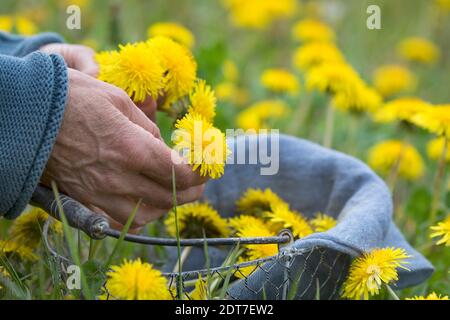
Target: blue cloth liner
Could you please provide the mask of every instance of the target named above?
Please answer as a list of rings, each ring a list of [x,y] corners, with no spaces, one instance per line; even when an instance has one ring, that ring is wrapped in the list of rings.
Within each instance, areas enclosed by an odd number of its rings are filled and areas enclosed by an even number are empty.
[[[283,250],[311,251],[307,260],[301,256],[293,261],[290,267],[291,278],[304,269],[295,298],[312,299],[316,297],[317,289],[313,276],[318,279],[321,299],[339,298],[339,287],[345,279],[351,259],[375,248],[388,247],[404,248],[413,258],[407,260],[410,272],[399,268],[399,280],[393,288],[398,289],[416,285],[426,280],[433,273],[433,267],[422,255],[409,245],[392,220],[393,209],[390,192],[384,182],[362,162],[345,154],[325,148],[304,140],[284,135],[279,135],[279,172],[274,175],[260,175],[260,169],[268,166],[261,164],[227,164],[224,175],[221,179],[208,181],[204,196],[224,217],[234,216],[236,212],[235,203],[248,188],[270,188],[282,198],[293,208],[311,219],[318,211],[334,217],[338,220],[337,226],[326,232],[313,234],[297,241]],[[242,280],[233,285],[229,291],[231,296],[240,299],[275,299],[282,298],[280,291],[283,281],[284,263],[267,262],[263,269],[256,270],[246,281]],[[245,145],[248,160],[249,145],[270,146],[269,136],[239,136],[229,141],[229,145],[235,157],[238,145]],[[195,248],[184,265],[184,271],[205,268],[202,248]],[[227,250],[210,248],[211,262],[212,266],[218,266],[226,255]],[[174,256],[172,249],[169,255]]]

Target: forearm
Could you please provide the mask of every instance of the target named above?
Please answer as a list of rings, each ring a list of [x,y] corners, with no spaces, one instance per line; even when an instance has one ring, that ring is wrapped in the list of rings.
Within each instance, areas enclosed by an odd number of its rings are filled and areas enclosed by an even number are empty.
[[[63,42],[62,37],[55,33],[43,33],[28,37],[19,36],[5,33],[0,31],[0,54],[19,57],[23,57],[32,52],[36,51],[41,47],[47,44],[54,43],[59,43]]]
[[[41,176],[49,156],[61,122],[66,101],[67,87],[67,70],[63,59],[55,55],[47,55],[39,52],[35,52],[23,58],[0,55],[0,151],[1,155],[0,160],[0,213],[9,218],[15,217],[21,212],[28,202]]]

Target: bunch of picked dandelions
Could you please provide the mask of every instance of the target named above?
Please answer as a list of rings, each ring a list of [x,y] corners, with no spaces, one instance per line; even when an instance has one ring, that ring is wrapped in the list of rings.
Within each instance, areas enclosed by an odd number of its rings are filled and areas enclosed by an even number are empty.
[[[118,46],[120,50],[101,52],[96,57],[100,67],[99,79],[117,86],[125,91],[137,103],[143,102],[149,97],[155,100],[164,101],[158,107],[175,119],[175,130],[172,136],[175,151],[181,154],[186,161],[193,166],[193,171],[197,170],[201,176],[208,176],[215,179],[223,175],[225,162],[229,152],[226,143],[225,135],[212,124],[215,116],[216,100],[215,93],[205,81],[197,78],[197,64],[189,49],[171,39],[161,36],[157,36],[146,41]]]

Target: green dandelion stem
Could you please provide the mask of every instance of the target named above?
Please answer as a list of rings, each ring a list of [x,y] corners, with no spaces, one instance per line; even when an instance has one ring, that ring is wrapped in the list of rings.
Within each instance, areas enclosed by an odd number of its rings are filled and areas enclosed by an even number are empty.
[[[397,183],[400,170],[400,167],[404,157],[406,149],[407,149],[408,142],[405,140],[402,145],[399,156],[394,165],[391,169],[386,182],[391,192],[394,192]]]
[[[173,199],[173,210],[175,217],[175,223],[176,235],[177,243],[178,265],[178,273],[179,271],[178,280],[178,284],[177,288],[178,298],[182,300],[183,294],[183,290],[182,285],[183,287],[182,274],[182,266],[181,249],[180,238],[178,220],[177,207],[176,188],[176,184],[175,169],[173,165],[172,167],[172,177]]]
[[[386,288],[388,292],[394,301],[395,300],[400,300],[400,299],[393,289],[387,284],[386,283]]]
[[[192,249],[192,247],[186,247],[182,250],[181,255],[181,256],[176,263],[174,267],[173,272],[177,272],[180,268],[180,263],[182,268],[182,266],[188,257]]]
[[[323,140],[323,146],[327,148],[331,148],[332,146],[333,135],[334,127],[334,117],[335,111],[334,113],[334,108],[331,103],[328,106],[327,110],[326,119],[326,123]]]
[[[308,95],[306,98],[304,103],[300,103],[300,104],[296,109],[292,117],[291,125],[290,126],[288,130],[289,135],[290,134],[295,135],[299,134],[300,129],[304,127],[303,126],[310,112],[312,106],[311,95]],[[304,104],[304,106],[301,105]]]
[[[438,164],[438,168],[436,174],[434,182],[432,204],[431,208],[430,223],[431,225],[435,224],[437,212],[439,208],[440,198],[441,200],[442,186],[445,176],[446,156],[448,147],[448,143],[449,139],[445,138],[442,153]]]

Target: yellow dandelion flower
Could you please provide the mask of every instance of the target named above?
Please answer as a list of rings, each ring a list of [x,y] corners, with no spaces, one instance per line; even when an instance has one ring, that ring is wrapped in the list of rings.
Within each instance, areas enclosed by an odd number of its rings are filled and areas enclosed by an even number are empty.
[[[443,138],[438,138],[431,140],[427,145],[427,154],[430,159],[437,161],[440,159],[443,153],[445,139]],[[446,157],[446,162],[450,162],[450,148],[447,148]]]
[[[218,100],[221,101],[233,101],[235,96],[236,96],[238,89],[237,85],[235,83],[226,81],[227,82],[222,82],[216,85],[214,89],[215,92]]]
[[[4,289],[3,288],[1,281],[1,279],[2,277],[7,278],[11,277],[10,276],[9,272],[2,266],[0,264],[0,290]]]
[[[284,93],[285,92],[291,95],[297,95],[299,88],[299,83],[297,79],[293,74],[286,70],[282,69],[268,69],[263,72],[260,80],[262,85],[267,89],[276,92]]]
[[[281,100],[263,100],[252,105],[248,107],[244,110],[239,113],[236,118],[237,126],[245,130],[253,129],[253,130],[257,131],[261,129],[269,129],[269,121],[272,121],[276,119],[282,118],[288,115],[289,107]]]
[[[430,104],[418,98],[412,97],[403,97],[388,102],[381,107],[374,115],[374,120],[378,122],[384,123],[396,121],[400,121],[411,122],[413,117],[418,113],[425,110],[431,106]]]
[[[257,220],[261,222],[250,225],[243,225],[239,226],[236,232],[237,237],[245,238],[252,237],[269,237],[277,235],[271,230],[269,226],[260,220]],[[278,252],[278,246],[275,244],[266,244],[262,245],[258,244],[256,245],[245,245],[245,256],[247,260],[254,260],[270,256],[276,255]]]
[[[134,261],[126,260],[120,265],[115,265],[111,267],[111,271],[107,272],[107,276],[106,289],[113,298],[125,300],[170,300],[171,296],[167,284],[167,279],[163,277],[160,271],[153,268],[152,264],[144,263],[139,259]]]
[[[440,54],[439,48],[432,42],[426,39],[418,37],[411,37],[403,40],[399,43],[398,47],[398,51],[400,55],[405,59],[409,61],[414,61],[422,63],[431,64],[435,63],[438,59]]]
[[[411,298],[407,298],[404,300],[449,300],[448,296],[443,296],[434,292],[433,292],[425,296],[415,296]]]
[[[193,291],[189,293],[189,298],[192,300],[207,300],[208,296],[208,289],[206,281],[202,279],[200,275],[199,275],[198,279],[195,283],[195,286]]]
[[[16,256],[22,260],[32,261],[36,261],[39,259],[38,255],[34,253],[34,248],[27,247],[22,245],[21,243],[17,243],[16,241],[8,240],[0,240],[0,253],[2,254]]]
[[[258,217],[250,215],[244,214],[240,214],[242,215],[232,217],[232,218],[228,219],[228,223],[229,227],[232,231],[232,233],[236,233],[236,231],[240,229],[243,226],[252,224],[268,226],[265,221]]]
[[[315,41],[319,42],[323,41],[324,42],[333,41],[335,37],[334,31],[327,25],[321,21],[316,19],[304,19],[295,24],[292,30],[292,35],[295,40],[306,42],[310,42]]]
[[[103,52],[95,56],[99,65],[99,73],[98,78],[103,81],[113,84],[124,90],[135,102],[142,102],[149,96],[156,98],[161,94],[164,87],[164,74],[165,70],[162,66],[158,58],[157,52],[145,43],[142,42],[133,44],[127,44],[123,46],[119,46],[119,52]]]
[[[221,217],[217,211],[215,210],[207,203],[194,202],[177,207],[178,223],[180,237],[185,238],[203,238],[203,229],[207,238],[226,237],[229,233],[227,221]],[[165,221],[165,225],[168,233],[174,237],[176,236],[175,219],[174,211],[170,212]]]
[[[22,35],[29,36],[37,33],[38,32],[38,28],[35,24],[34,22],[27,18],[22,16],[18,16],[15,20],[15,26],[17,33],[21,34]]]
[[[369,150],[368,163],[374,170],[383,175],[388,175],[394,168],[398,166],[398,174],[405,179],[410,180],[415,180],[421,177],[424,171],[424,164],[422,158],[417,150],[411,145],[401,141],[395,140],[388,140],[377,144]]]
[[[0,15],[0,31],[9,32],[11,32],[13,28],[14,24],[14,20],[13,17],[5,15]]]
[[[439,105],[434,107],[428,108],[419,112],[413,116],[412,121],[414,124],[435,134],[450,139],[450,104],[448,105]]]
[[[166,96],[163,108],[167,108],[172,103],[181,97],[189,94],[195,84],[197,68],[197,65],[191,52],[187,48],[168,38],[164,37],[156,37],[151,39],[147,42],[148,46],[155,49],[161,65],[165,72],[165,84],[164,91]]]
[[[204,80],[199,80],[195,85],[189,96],[190,96],[190,106],[188,110],[189,113],[197,113],[203,116],[207,121],[212,122],[215,116],[216,100],[215,94],[209,85],[208,86]]]
[[[227,145],[225,136],[220,130],[216,128],[201,115],[197,113],[187,113],[183,118],[178,120],[175,124],[176,129],[173,134],[172,139],[174,143],[174,149],[182,154],[182,155],[193,167],[193,171],[199,169],[200,176],[208,176],[214,179],[220,178],[223,174],[226,160],[230,152]]]
[[[241,198],[236,201],[236,205],[238,212],[245,215],[262,216],[266,211],[270,211],[272,207],[281,204],[286,204],[280,197],[269,188],[263,190],[261,189],[256,189],[250,188],[245,191]]]
[[[435,226],[431,226],[430,229],[435,232],[433,232],[430,236],[431,238],[442,237],[436,242],[437,246],[442,244],[446,246],[450,246],[450,215],[449,215],[441,222],[440,222]]]
[[[332,101],[332,105],[338,109],[342,111],[349,112],[355,112],[357,113],[366,111],[367,112],[374,112],[378,110],[382,104],[382,97],[373,89],[367,86],[360,80],[355,80],[352,86],[350,83],[346,90],[337,91],[333,97]]]
[[[440,9],[445,12],[450,12],[450,0],[435,0],[435,3],[439,8]]]
[[[294,66],[299,70],[304,71],[322,64],[325,63],[331,64],[342,63],[344,62],[344,58],[341,53],[339,49],[332,43],[317,42],[312,42],[304,45],[295,50],[292,61]]]
[[[274,227],[279,225],[279,227],[274,229],[280,230],[283,228],[290,229],[292,232],[295,238],[302,238],[307,236],[313,233],[312,229],[305,218],[300,213],[292,211],[289,209],[288,205],[284,204],[279,204],[272,206],[271,211],[265,212],[265,216]]]
[[[152,24],[147,31],[148,38],[160,36],[170,38],[175,41],[189,48],[193,47],[195,40],[193,35],[190,30],[180,24],[171,22],[160,22]]]
[[[230,12],[230,17],[233,24],[239,27],[257,29],[264,29],[280,18],[285,18],[293,16],[297,9],[297,2],[294,0],[280,0],[276,1],[270,0],[248,0],[244,1],[236,0],[223,0],[224,5]]]
[[[392,282],[398,280],[397,267],[409,270],[403,266],[408,262],[403,261],[410,257],[404,249],[394,248],[383,248],[376,249],[357,258],[351,264],[348,277],[343,286],[343,297],[351,299],[369,299],[369,295],[378,294],[383,284],[387,285]]]
[[[222,67],[222,71],[225,81],[232,82],[237,82],[239,78],[239,70],[237,66],[233,60],[228,59],[226,60],[225,60]]]
[[[319,213],[317,214],[316,214],[315,218],[311,219],[310,222],[309,222],[315,232],[324,232],[329,230],[335,227],[337,223],[337,222],[334,218],[328,215],[320,213]]]
[[[306,88],[309,90],[317,90],[324,93],[351,93],[356,86],[360,84],[361,80],[355,70],[350,65],[343,63],[339,63],[333,64],[329,63],[325,63],[311,69],[306,76]]]
[[[0,242],[0,253],[17,255],[20,259],[34,261],[38,259],[38,257],[34,252],[41,242],[43,225],[49,219],[49,215],[46,212],[39,208],[34,207],[30,207],[21,214],[18,218],[14,220],[8,231],[8,239]],[[57,221],[53,221],[51,225],[51,230],[58,234],[62,234],[62,224]]]
[[[376,69],[374,73],[373,80],[374,86],[382,96],[387,97],[392,96],[399,93],[412,91],[416,87],[417,81],[416,77],[410,70],[403,66],[399,65],[385,65]]]

